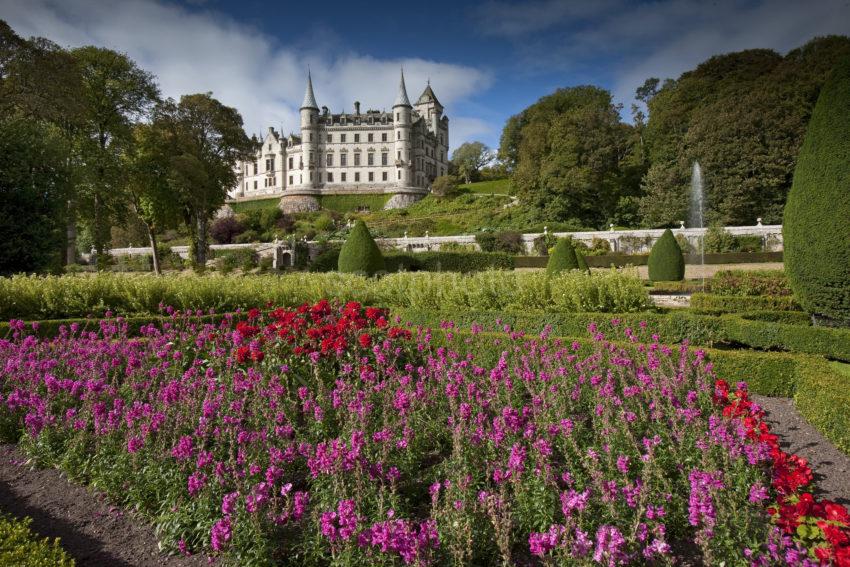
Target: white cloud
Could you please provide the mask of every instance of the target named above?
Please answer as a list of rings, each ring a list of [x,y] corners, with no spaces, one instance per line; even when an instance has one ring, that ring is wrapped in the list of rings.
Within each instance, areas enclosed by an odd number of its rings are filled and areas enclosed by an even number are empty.
[[[242,114],[247,132],[263,132],[267,126],[283,127],[284,133],[298,128],[298,110],[304,94],[307,64],[312,67],[316,100],[334,111],[351,110],[356,99],[365,108],[390,108],[397,92],[399,69],[403,65],[410,98],[418,97],[428,78],[451,119],[453,105],[490,86],[493,80],[490,74],[472,67],[416,58],[400,59],[381,59],[348,51],[313,50],[279,43],[277,39],[213,11],[191,11],[163,0],[132,0],[108,5],[99,0],[0,0],[0,14],[22,36],[44,36],[63,46],[98,45],[125,52],[143,68],[155,74],[164,95],[176,98],[183,94],[210,91],[225,104],[236,107]],[[452,139],[459,142],[463,139],[452,132]]]
[[[492,136],[496,131],[497,128],[501,129],[501,124],[496,125],[481,119],[462,116],[450,119],[450,141],[452,149],[458,148],[463,142],[472,141],[481,141],[485,138]]]

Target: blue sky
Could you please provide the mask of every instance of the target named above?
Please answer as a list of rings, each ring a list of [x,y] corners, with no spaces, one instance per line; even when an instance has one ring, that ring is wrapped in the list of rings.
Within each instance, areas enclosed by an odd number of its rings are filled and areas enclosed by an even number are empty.
[[[157,76],[166,96],[208,91],[241,111],[248,133],[259,132],[272,125],[287,132],[298,127],[298,107],[302,99],[307,65],[312,69],[318,103],[334,111],[351,110],[356,99],[366,108],[389,108],[393,102],[400,67],[404,65],[410,97],[419,96],[428,78],[450,117],[452,146],[475,139],[496,147],[505,119],[559,87],[593,83],[610,90],[627,111],[635,90],[648,76],[675,77],[714,54],[764,46],[784,53],[817,35],[850,34],[850,0],[653,0],[598,0],[586,2],[559,0],[418,1],[408,2],[303,2],[243,0],[0,0],[0,15],[22,36],[47,36],[63,46],[102,45],[125,52]]]

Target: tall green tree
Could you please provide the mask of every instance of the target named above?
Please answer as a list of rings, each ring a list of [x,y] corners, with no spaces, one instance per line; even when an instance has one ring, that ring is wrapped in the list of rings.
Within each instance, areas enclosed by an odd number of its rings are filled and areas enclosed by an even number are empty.
[[[455,150],[452,154],[451,160],[452,164],[460,176],[464,178],[464,182],[468,184],[474,180],[481,169],[489,163],[494,157],[493,152],[482,142],[475,141],[473,142],[465,142]]]
[[[164,230],[176,227],[181,219],[181,205],[171,185],[172,175],[172,152],[177,150],[169,129],[163,128],[161,123],[155,121],[149,124],[137,124],[134,129],[134,142],[126,155],[124,164],[128,175],[128,193],[131,209],[144,225],[152,251],[153,269],[156,274],[161,275],[161,266],[157,241],[158,235]]]
[[[128,202],[127,177],[122,158],[133,140],[133,124],[147,115],[159,98],[159,91],[153,75],[141,69],[127,55],[107,49],[89,46],[75,49],[71,52],[80,70],[83,87],[83,100],[85,107],[85,124],[80,136],[80,147],[84,165],[82,179],[77,192],[79,214],[90,230],[98,259],[103,258],[110,235],[110,226],[125,214]]]
[[[771,223],[780,222],[806,126],[819,91],[830,71],[837,61],[850,55],[850,37],[831,36],[815,39],[783,56],[771,50],[755,49],[713,57],[673,81],[668,81],[648,99],[649,118],[643,133],[650,168],[643,180],[645,196],[641,199],[640,212],[645,226],[665,226],[687,217],[690,170],[695,159],[703,166],[708,221],[734,225],[753,224],[758,216]]]
[[[537,102],[510,121],[503,134],[503,141],[509,145],[501,151],[505,156],[516,155],[512,182],[521,200],[535,211],[541,220],[558,221],[572,221],[583,226],[602,227],[619,216],[619,205],[629,202],[622,199],[638,194],[642,164],[635,152],[636,140],[633,127],[622,122],[619,115],[620,107],[613,103],[609,92],[592,85],[561,89]],[[515,131],[517,124],[521,124],[519,131]]]
[[[185,223],[190,227],[192,235],[193,260],[196,266],[203,267],[207,259],[209,221],[225,201],[229,189],[235,185],[238,179],[238,174],[235,168],[237,161],[246,159],[256,151],[256,144],[244,133],[242,117],[235,108],[225,106],[208,93],[182,96],[179,103],[169,100],[160,105],[155,114],[154,123],[170,136],[172,146],[169,170],[169,183],[180,204]]]

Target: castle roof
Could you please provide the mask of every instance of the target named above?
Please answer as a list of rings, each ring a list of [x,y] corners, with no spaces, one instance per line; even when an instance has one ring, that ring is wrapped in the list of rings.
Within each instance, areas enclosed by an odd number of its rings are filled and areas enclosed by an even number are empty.
[[[417,105],[430,103],[434,103],[438,107],[442,108],[442,107],[429,83],[426,87],[422,94],[417,101]]]
[[[398,93],[395,101],[393,107],[404,106],[411,107],[411,105],[407,93],[402,68],[401,74]]]
[[[314,109],[318,111],[318,107],[313,90],[311,75],[310,71],[308,69],[308,80],[303,102],[302,101],[301,109]]]

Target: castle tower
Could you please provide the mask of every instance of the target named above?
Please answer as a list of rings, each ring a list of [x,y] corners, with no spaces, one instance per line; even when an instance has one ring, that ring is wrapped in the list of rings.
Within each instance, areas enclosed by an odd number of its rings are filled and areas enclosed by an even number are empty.
[[[419,114],[427,119],[427,123],[430,130],[436,135],[439,133],[439,125],[442,117],[443,107],[438,100],[431,86],[429,81],[425,89],[419,98],[416,103],[416,109]]]
[[[300,108],[301,150],[298,164],[292,164],[300,177],[300,183],[296,183],[285,191],[278,206],[286,213],[317,211],[320,207],[315,195],[319,195],[319,169],[320,159],[318,151],[319,145],[319,110],[314,94],[311,75],[308,69],[307,84],[303,101]]]
[[[318,166],[319,162],[318,147],[319,138],[318,123],[319,109],[316,102],[312,83],[311,74],[308,70],[307,85],[304,98],[300,110],[302,145],[302,158],[304,167],[301,187],[318,187]]]
[[[412,108],[406,90],[403,72],[402,69],[398,91],[393,107],[394,119],[396,160],[395,160],[397,172],[396,181],[397,186],[401,188],[411,187],[412,183],[411,177],[412,153],[411,127],[412,121]]]

